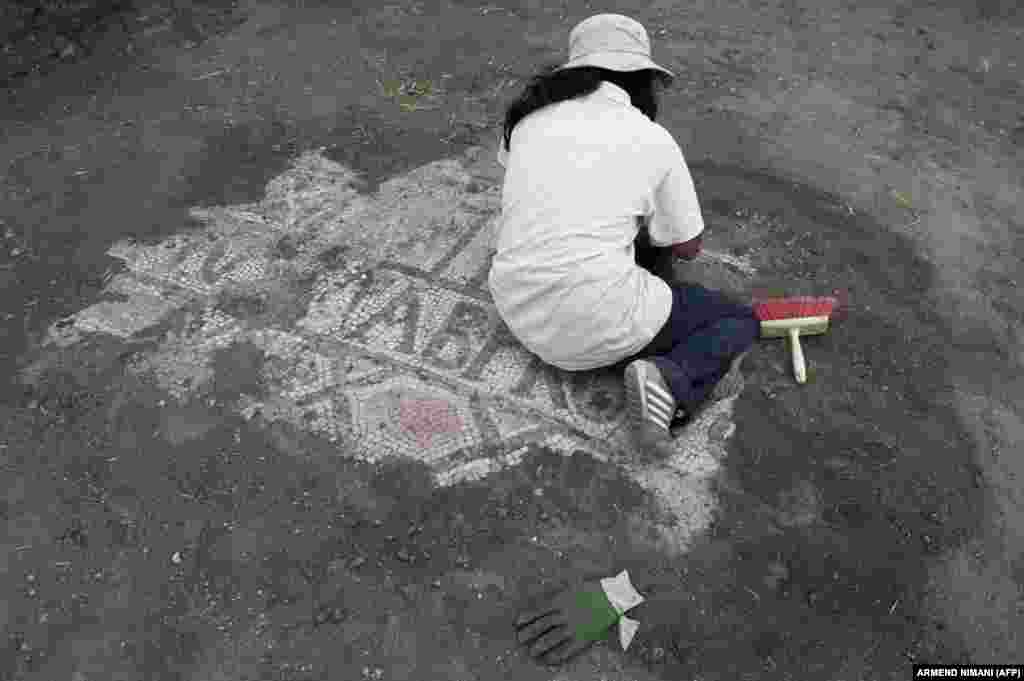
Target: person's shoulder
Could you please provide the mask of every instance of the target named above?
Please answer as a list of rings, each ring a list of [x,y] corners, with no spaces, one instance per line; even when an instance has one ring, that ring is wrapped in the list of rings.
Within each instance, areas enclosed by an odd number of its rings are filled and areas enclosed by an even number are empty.
[[[669,149],[674,149],[679,146],[677,141],[670,131],[666,127],[660,123],[655,121],[648,121],[649,125],[648,128],[651,141],[656,144],[662,145]]]
[[[652,157],[660,159],[667,166],[673,166],[677,164],[682,152],[681,148],[674,136],[667,128],[660,123],[645,118],[647,124],[643,134],[644,143],[648,154]]]

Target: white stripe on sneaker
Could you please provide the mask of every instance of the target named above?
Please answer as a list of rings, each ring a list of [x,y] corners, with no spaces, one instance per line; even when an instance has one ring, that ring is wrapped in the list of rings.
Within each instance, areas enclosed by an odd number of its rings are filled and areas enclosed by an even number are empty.
[[[661,427],[667,428],[670,421],[665,415],[661,414],[649,413],[647,420]]]
[[[671,394],[666,391],[658,384],[652,381],[646,381],[646,388],[652,392],[654,396],[660,398],[660,401],[664,403],[671,403],[675,401]]]
[[[655,411],[661,414],[671,414],[674,410],[674,405],[658,400],[652,400],[648,405],[648,411]]]
[[[647,386],[653,394],[649,395],[648,404],[648,419],[657,425],[662,428],[668,429],[672,417],[675,409],[674,400],[670,397],[665,395],[663,390],[655,384],[648,383]]]
[[[668,430],[669,426],[669,422],[660,419],[656,419],[654,415],[649,415],[647,420],[656,426],[660,429],[664,430]]]

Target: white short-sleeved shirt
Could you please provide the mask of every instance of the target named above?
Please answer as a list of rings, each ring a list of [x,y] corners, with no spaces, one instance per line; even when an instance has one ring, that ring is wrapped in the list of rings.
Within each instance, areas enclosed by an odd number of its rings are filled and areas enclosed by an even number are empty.
[[[631,105],[627,91],[606,81],[593,94],[543,107],[522,119],[514,128],[509,153],[499,153],[505,172],[502,194],[502,213],[497,226],[496,249],[489,274],[489,287],[500,316],[523,345],[546,362],[567,370],[584,370],[610,365],[643,349],[667,321],[673,301],[669,285],[635,264],[633,242],[638,232],[637,216],[646,216],[653,245],[666,246],[694,239],[705,229],[693,183],[680,147],[670,133]]]

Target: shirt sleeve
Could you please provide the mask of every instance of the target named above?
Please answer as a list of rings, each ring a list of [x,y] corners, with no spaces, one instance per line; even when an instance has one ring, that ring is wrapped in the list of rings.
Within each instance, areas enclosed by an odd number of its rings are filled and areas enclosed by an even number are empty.
[[[663,129],[666,137],[664,157],[667,158],[667,171],[654,191],[653,202],[654,209],[649,221],[649,232],[652,245],[664,247],[689,241],[700,235],[705,228],[693,181],[679,145],[667,130]]]

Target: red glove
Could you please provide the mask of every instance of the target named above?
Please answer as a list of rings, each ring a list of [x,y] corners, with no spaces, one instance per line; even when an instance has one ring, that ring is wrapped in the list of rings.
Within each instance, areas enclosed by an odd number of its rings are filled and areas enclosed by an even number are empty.
[[[688,261],[695,259],[702,249],[702,234],[688,241],[672,245],[672,251],[674,256]]]

